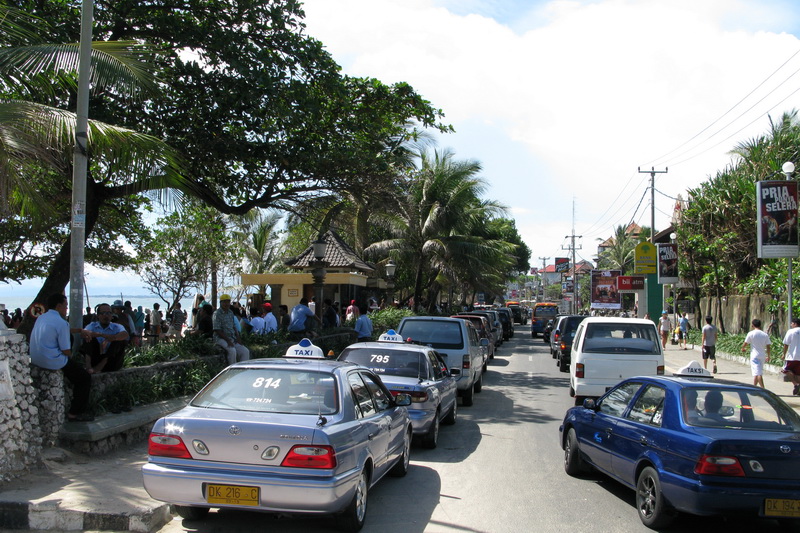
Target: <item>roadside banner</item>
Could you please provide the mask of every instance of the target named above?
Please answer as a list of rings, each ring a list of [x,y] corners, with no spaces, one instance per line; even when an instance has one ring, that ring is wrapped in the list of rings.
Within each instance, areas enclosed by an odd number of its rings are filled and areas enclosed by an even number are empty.
[[[555,272],[569,272],[569,258],[555,258]]]
[[[760,181],[756,183],[757,199],[757,250],[759,258],[773,258],[796,257],[800,251],[798,240],[797,220],[798,216],[798,187],[796,181]]]
[[[618,278],[621,274],[621,270],[591,270],[591,307],[597,309],[613,309],[617,310],[621,309],[621,296],[618,290]]]
[[[678,283],[679,279],[678,270],[678,263],[677,244],[673,243],[661,243],[657,245],[658,253],[658,284],[673,284]]]
[[[618,276],[618,291],[621,293],[626,293],[645,290],[645,280],[644,276],[641,275],[637,276]]]
[[[634,274],[657,274],[657,248],[651,243],[646,241],[638,244],[635,249],[634,258]]]

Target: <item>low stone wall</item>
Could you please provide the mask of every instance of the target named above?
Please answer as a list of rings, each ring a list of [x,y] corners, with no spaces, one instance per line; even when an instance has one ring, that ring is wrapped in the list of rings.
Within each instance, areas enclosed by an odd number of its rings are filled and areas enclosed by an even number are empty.
[[[704,316],[713,316],[715,325],[720,326],[720,317],[724,322],[725,332],[730,334],[745,333],[749,332],[752,319],[757,318],[761,320],[765,331],[771,322],[771,315],[768,309],[773,297],[766,295],[735,295],[722,297],[721,308],[715,298],[701,297],[698,318],[700,327],[705,324]],[[777,316],[779,331],[783,333],[786,329],[786,312],[780,311]]]

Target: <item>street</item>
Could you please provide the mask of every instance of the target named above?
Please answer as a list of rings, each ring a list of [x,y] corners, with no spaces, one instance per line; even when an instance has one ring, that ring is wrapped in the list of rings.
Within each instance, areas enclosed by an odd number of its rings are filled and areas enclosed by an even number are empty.
[[[431,450],[413,447],[409,473],[404,479],[384,478],[370,492],[365,532],[398,533],[462,531],[467,532],[508,532],[512,531],[631,532],[651,531],[641,524],[634,506],[634,491],[596,473],[583,479],[570,478],[563,471],[563,453],[558,443],[558,428],[564,413],[574,402],[568,395],[568,374],[560,373],[541,338],[531,339],[527,328],[518,325],[515,337],[500,348],[484,379],[483,391],[476,397],[474,406],[460,408],[457,425],[442,427],[438,448]],[[266,529],[278,532],[334,531],[336,522],[329,517],[282,517],[242,511],[212,511],[204,521],[185,521],[177,517],[159,531],[167,533],[190,531],[209,533]],[[739,518],[728,520],[681,515],[672,529],[678,531],[701,532],[724,527],[728,532],[779,531],[778,522]]]

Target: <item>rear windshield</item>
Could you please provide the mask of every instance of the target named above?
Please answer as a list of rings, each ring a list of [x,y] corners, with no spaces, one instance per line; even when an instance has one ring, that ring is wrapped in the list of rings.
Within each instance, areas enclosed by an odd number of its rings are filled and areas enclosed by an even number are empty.
[[[353,362],[369,368],[376,373],[400,376],[413,377],[428,376],[425,354],[414,351],[391,349],[352,347],[344,350],[338,359]]]
[[[215,379],[190,402],[195,407],[258,412],[270,412],[294,414],[331,414],[337,412],[335,379],[331,373],[278,368],[234,368],[226,371]]]
[[[551,318],[555,317],[558,313],[558,306],[544,306],[542,307],[536,307],[534,310],[534,317]]]
[[[460,349],[464,348],[462,332],[463,324],[458,321],[428,320],[409,320],[402,323],[399,333],[404,338],[430,346],[437,349]]]
[[[706,388],[699,387],[695,388],[684,388],[681,392],[681,409],[684,422],[691,425],[705,427],[728,427],[747,430],[778,431],[789,431],[800,434],[800,416],[783,402],[766,391],[760,390],[742,389]]]
[[[639,354],[660,354],[658,337],[654,325],[627,323],[622,323],[593,323],[587,325],[582,348],[583,353]]]
[[[559,325],[562,335],[574,337],[574,334],[577,327],[586,317],[582,316],[574,316],[565,318]]]

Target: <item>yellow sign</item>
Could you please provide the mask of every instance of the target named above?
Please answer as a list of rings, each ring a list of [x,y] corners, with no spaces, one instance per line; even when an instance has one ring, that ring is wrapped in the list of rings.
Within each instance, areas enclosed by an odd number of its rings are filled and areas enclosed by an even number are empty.
[[[634,274],[657,274],[657,247],[649,242],[642,242],[637,245],[635,249],[634,262]]]

